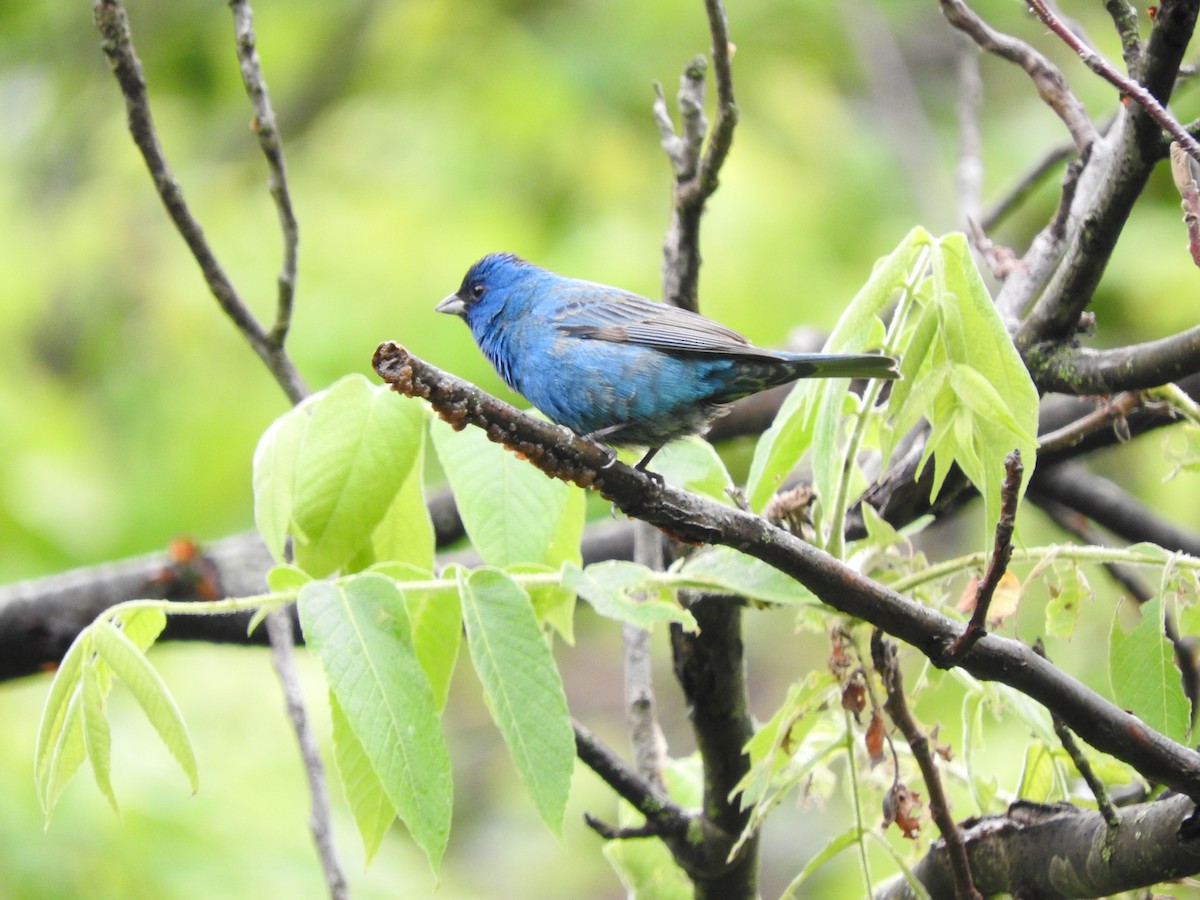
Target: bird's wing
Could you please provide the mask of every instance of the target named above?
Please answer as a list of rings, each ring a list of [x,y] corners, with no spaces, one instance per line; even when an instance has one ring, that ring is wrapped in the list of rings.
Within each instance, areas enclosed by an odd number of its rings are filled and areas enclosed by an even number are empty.
[[[592,289],[574,291],[568,301],[560,307],[554,318],[557,327],[572,336],[618,343],[633,343],[665,351],[771,357],[770,352],[754,347],[743,336],[719,323],[695,313],[634,294],[588,285]]]

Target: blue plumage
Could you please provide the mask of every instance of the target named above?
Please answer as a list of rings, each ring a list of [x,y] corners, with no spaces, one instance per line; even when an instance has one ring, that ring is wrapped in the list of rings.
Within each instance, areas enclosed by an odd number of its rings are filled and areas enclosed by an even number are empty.
[[[650,451],[638,466],[644,467],[656,450],[671,440],[703,431],[730,401],[804,377],[899,377],[895,360],[878,354],[797,354],[756,348],[737,333],[703,316],[605,285],[559,276],[511,254],[490,254],[470,267],[458,291],[437,304],[437,311],[462,316],[480,348],[508,386],[519,393],[554,422],[614,446],[645,446]]]

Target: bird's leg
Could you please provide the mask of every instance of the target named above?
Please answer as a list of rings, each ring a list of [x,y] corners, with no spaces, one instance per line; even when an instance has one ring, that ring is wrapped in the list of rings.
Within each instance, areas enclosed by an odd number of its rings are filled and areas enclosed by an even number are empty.
[[[651,447],[638,463],[633,468],[645,472],[649,475],[653,476],[658,473],[652,473],[647,471],[647,466],[653,458],[659,451],[662,447]]]

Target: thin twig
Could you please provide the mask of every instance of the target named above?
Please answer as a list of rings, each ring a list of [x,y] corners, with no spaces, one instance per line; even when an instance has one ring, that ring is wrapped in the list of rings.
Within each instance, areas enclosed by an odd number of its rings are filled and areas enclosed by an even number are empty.
[[[872,634],[871,643],[872,660],[884,683],[886,693],[885,710],[904,736],[920,768],[929,796],[930,813],[947,847],[957,897],[961,900],[984,900],[975,886],[962,834],[950,813],[949,802],[930,748],[930,741],[911,714],[905,697],[895,644],[884,639],[881,630],[875,629]]]
[[[1200,145],[1146,88],[1118,71],[1101,56],[1081,41],[1042,0],[1026,0],[1027,4],[1045,25],[1076,53],[1087,67],[1133,100],[1147,112],[1156,123],[1184,148],[1189,156],[1200,163]]]
[[[127,18],[119,0],[93,0],[93,20],[102,37],[102,47],[123,95],[126,106],[129,131],[149,170],[157,192],[169,216],[196,260],[209,289],[221,308],[268,368],[293,404],[304,398],[307,392],[302,380],[287,355],[274,344],[234,287],[209,245],[202,228],[190,211],[179,184],[167,163],[152,120],[142,68],[134,48]]]
[[[283,241],[283,260],[278,278],[276,318],[267,338],[275,347],[283,347],[289,329],[295,297],[299,232],[288,185],[284,155],[277,125],[256,49],[251,8],[246,0],[229,0],[234,19],[236,46],[242,78],[254,113],[252,127],[268,165],[268,188],[276,207]]]
[[[325,775],[316,740],[309,723],[293,651],[294,638],[290,611],[280,608],[266,615],[266,626],[270,636],[272,662],[280,681],[284,694],[288,716],[298,740],[310,791],[311,809],[309,824],[323,869],[329,894],[335,900],[343,900],[349,896],[348,886],[341,868],[334,842],[330,807]]]
[[[982,143],[979,120],[979,110],[983,89],[980,71],[978,47],[964,34],[959,34],[957,53],[958,95],[958,152],[955,170],[955,180],[960,227],[980,219],[983,176]]]
[[[1014,37],[998,32],[986,23],[961,0],[940,0],[942,12],[949,23],[965,33],[983,49],[1020,66],[1030,76],[1040,96],[1061,119],[1082,154],[1098,136],[1095,128],[1082,103],[1073,95],[1059,69],[1044,56],[1026,43]]]
[[[1077,445],[1093,432],[1105,428],[1111,427],[1113,422],[1124,418],[1142,405],[1141,396],[1135,392],[1122,392],[1086,415],[1048,434],[1038,436],[1038,453],[1060,451]]]
[[[1142,49],[1138,25],[1138,14],[1136,9],[1125,0],[1105,0],[1105,6],[1111,17],[1121,42],[1123,59],[1130,78],[1137,79]]]
[[[1103,817],[1111,835],[1115,834],[1116,829],[1120,826],[1120,819],[1116,809],[1112,803],[1103,781],[1096,776],[1082,749],[1069,729],[1059,716],[1052,713],[1051,717],[1055,732],[1068,755],[1093,794],[1099,811]],[[1034,650],[1042,656],[1046,655],[1043,643],[1040,638],[1034,643]]]
[[[716,117],[710,132],[704,110],[706,61],[703,56],[696,57],[685,66],[677,99],[681,122],[679,132],[675,130],[660,86],[656,83],[653,114],[660,131],[662,145],[675,175],[672,215],[663,245],[663,299],[667,302],[694,311],[698,309],[698,283],[701,260],[699,245],[699,224],[706,202],[717,188],[719,172],[729,152],[738,115],[733,89],[730,60],[732,54],[724,8],[719,0],[705,0],[712,41],[712,61],[717,91]],[[707,148],[701,153],[706,132],[708,136]]]
[[[662,769],[666,753],[665,740],[657,718],[652,679],[650,632],[631,623],[624,623],[621,632],[622,637],[626,714],[635,765],[639,773],[650,782],[662,787]],[[642,522],[634,522],[634,561],[656,571],[663,570],[662,535],[658,530]]]
[[[646,780],[629,766],[594,734],[579,722],[573,722],[577,754],[579,759],[592,770],[621,797],[627,801],[646,818],[647,824],[654,834],[665,839],[682,839],[687,832],[692,816],[669,798],[663,789]]]
[[[1005,573],[1012,554],[1012,536],[1014,528],[1020,487],[1024,468],[1019,450],[1014,449],[1005,457],[1005,473],[1001,488],[1001,509],[995,532],[994,548],[983,578],[977,586],[973,612],[967,626],[949,647],[946,655],[949,662],[954,665],[986,632],[988,611],[997,586]]]

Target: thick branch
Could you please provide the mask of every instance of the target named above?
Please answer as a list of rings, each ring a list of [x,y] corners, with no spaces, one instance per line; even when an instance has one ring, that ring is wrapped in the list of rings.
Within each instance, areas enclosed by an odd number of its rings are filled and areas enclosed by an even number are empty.
[[[1101,813],[1064,804],[1048,806],[1016,803],[1006,813],[965,823],[963,832],[976,887],[986,895],[1005,894],[1049,900],[1108,896],[1200,872],[1200,841],[1182,841],[1179,835],[1184,820],[1194,812],[1195,804],[1187,797],[1176,795],[1164,800],[1118,810],[1118,825],[1111,836]],[[912,870],[934,900],[952,900],[956,896],[946,848],[940,841]],[[915,900],[912,888],[898,877],[876,892],[874,900]]]
[[[1024,357],[1040,390],[1077,394],[1113,394],[1121,391],[1146,389],[1179,380],[1200,371],[1200,325],[1185,331],[1153,341],[1105,350],[1094,350],[1058,341],[1051,342],[1027,348]]]

